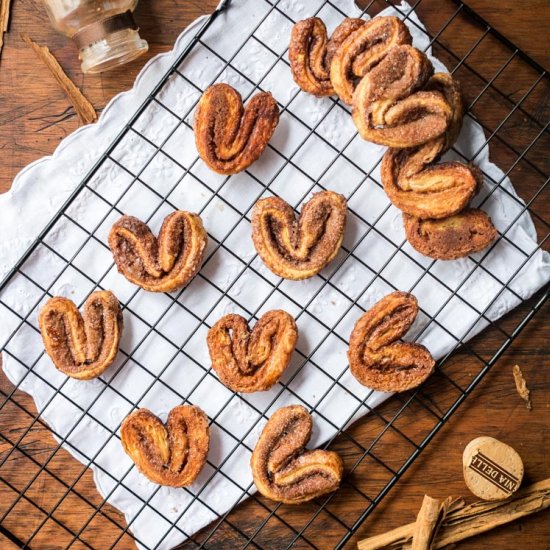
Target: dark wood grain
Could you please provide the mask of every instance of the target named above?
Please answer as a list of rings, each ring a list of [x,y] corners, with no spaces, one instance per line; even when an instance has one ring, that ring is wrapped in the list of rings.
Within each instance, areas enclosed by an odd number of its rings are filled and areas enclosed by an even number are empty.
[[[425,492],[437,498],[450,495],[470,497],[461,477],[461,457],[464,446],[477,435],[492,435],[516,447],[525,462],[527,483],[550,476],[550,395],[548,323],[550,309],[546,305],[363,525],[349,545],[350,549],[358,539],[413,521]],[[136,16],[151,48],[147,57],[103,76],[82,76],[73,45],[51,29],[39,0],[14,1],[12,19],[0,66],[0,192],[8,189],[16,173],[30,162],[53,152],[60,140],[77,128],[77,118],[47,72],[18,36],[24,32],[51,49],[72,79],[78,84],[99,111],[116,93],[130,88],[145,59],[170,49],[179,32],[198,15],[212,9],[218,0],[141,1]],[[11,455],[0,469],[0,516],[25,488],[25,499],[20,500],[1,526],[25,541],[74,483],[74,488],[34,538],[31,548],[64,548],[101,503],[90,472],[60,449],[45,425],[32,420],[36,410],[29,396],[17,391],[0,412],[0,458]],[[505,142],[521,152],[548,118],[550,92],[547,82],[539,85],[524,103],[524,111],[516,111],[492,141],[492,158],[505,169],[514,166],[511,174],[525,200],[532,197],[543,181],[539,171],[550,173],[548,136],[544,136],[516,166],[517,154]],[[545,66],[550,66],[550,54],[546,39],[550,16],[546,0],[514,1],[470,0],[469,5],[480,10],[483,16]],[[519,61],[515,60],[474,105],[473,111],[492,132],[538,75]],[[498,529],[459,546],[471,549],[530,547],[537,550],[550,547],[550,520],[547,512]],[[474,50],[456,72],[471,103],[485,86],[475,71],[488,80],[510,55],[488,37]],[[284,548],[294,537],[284,522],[300,530],[315,512],[315,505],[298,507],[281,507],[254,539],[259,548]],[[447,367],[451,376],[466,385],[481,368],[475,353],[488,359],[505,340],[497,328],[486,331],[453,357]],[[125,525],[123,517],[109,505],[104,505],[72,548],[83,548],[82,540],[95,548],[110,548]],[[440,37],[443,44],[462,57],[483,32],[479,26],[457,18]],[[363,496],[346,484],[329,505],[329,512],[351,526],[367,506]],[[342,536],[343,528],[330,514],[322,513],[304,532],[306,540],[320,548],[331,548]],[[249,538],[274,505],[265,500],[250,500],[228,517]],[[369,458],[356,471],[349,481],[370,496],[386,483],[389,473]],[[397,468],[410,450],[396,431],[389,430],[372,451]],[[452,15],[457,6],[448,0],[424,0],[418,10],[432,31],[437,31]],[[415,405],[396,425],[418,442],[434,422],[420,405]],[[351,428],[350,433],[358,442],[369,444],[384,424],[373,414]],[[532,392],[533,411],[528,412],[515,390],[511,367],[520,363]],[[444,407],[451,395],[439,377],[427,384],[421,399],[435,407]],[[207,547],[232,548],[241,546],[247,539],[224,523]],[[332,446],[342,454],[349,469],[361,454],[349,438],[342,437]],[[504,330],[511,331],[528,309],[532,301],[497,324]],[[402,403],[394,398],[380,408],[377,414],[390,419]],[[546,216],[550,206],[547,192],[532,205],[534,211]],[[0,379],[0,403],[14,389],[1,374]],[[435,51],[452,68],[459,61],[439,46]],[[116,548],[135,548],[130,536],[123,536]],[[0,548],[16,547],[0,533]],[[26,486],[43,464],[47,465],[30,487]],[[547,234],[547,227],[536,221],[540,236]],[[295,547],[310,547],[303,539]],[[371,11],[375,13],[382,3],[376,3]],[[20,437],[18,450],[10,452]],[[196,538],[204,541],[208,530]]]
[[[545,40],[538,40],[528,29],[542,32],[548,25],[550,18],[550,4],[545,0],[528,0],[520,5],[509,1],[501,2],[495,2],[495,0],[471,0],[465,2],[492,26],[521,49],[525,50],[530,56],[547,70],[550,69],[550,51]]]

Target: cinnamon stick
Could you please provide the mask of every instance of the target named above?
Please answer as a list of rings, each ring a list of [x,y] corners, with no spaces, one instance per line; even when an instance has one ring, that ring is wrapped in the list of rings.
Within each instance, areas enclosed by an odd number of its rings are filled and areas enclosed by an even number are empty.
[[[54,56],[46,46],[41,46],[36,43],[27,35],[22,35],[23,41],[30,47],[31,47],[38,57],[46,66],[49,70],[74,107],[76,113],[83,124],[87,124],[97,121],[97,116],[96,111],[92,105],[79,89],[70,79],[63,70]]]
[[[6,33],[8,29],[10,14],[11,0],[0,0],[0,56],[4,43],[4,33]]]
[[[532,406],[530,398],[530,391],[527,386],[526,381],[519,365],[513,365],[513,373],[516,389],[519,395],[524,401],[528,410],[532,410]]]
[[[416,520],[412,541],[411,550],[431,550],[440,525],[444,520],[452,500],[450,497],[444,501],[440,501],[425,494],[422,505]]]
[[[465,505],[461,501],[452,504],[435,538],[432,548],[438,549],[474,536],[533,513],[538,512],[550,507],[550,477],[520,490],[507,500],[492,502],[479,501],[469,505]],[[383,534],[368,538],[358,543],[358,550],[376,550],[380,549],[403,550],[412,550],[412,542],[416,527],[416,523],[410,523]]]

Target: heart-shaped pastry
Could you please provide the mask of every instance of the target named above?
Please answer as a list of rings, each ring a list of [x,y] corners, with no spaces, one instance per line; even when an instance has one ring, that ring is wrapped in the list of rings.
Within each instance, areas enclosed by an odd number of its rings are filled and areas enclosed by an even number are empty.
[[[299,504],[333,491],[339,488],[343,474],[343,462],[337,453],[324,450],[306,450],[305,447],[311,437],[312,425],[312,417],[303,406],[293,405],[278,409],[269,419],[262,432],[251,457],[251,469],[255,485],[261,494],[275,501],[291,504]]]
[[[112,364],[117,354],[123,326],[122,312],[118,299],[109,291],[96,291],[89,296],[84,305],[84,312],[82,316],[75,304],[67,298],[55,297],[49,300],[42,308],[39,315],[39,325],[46,352],[58,370],[75,379],[86,380],[98,377]]]
[[[424,53],[409,45],[404,45],[393,48],[378,65],[365,75],[357,87],[353,95],[352,116],[359,133],[365,140],[395,148],[407,148],[419,146],[445,134],[450,126],[453,114],[452,109],[442,93],[425,87],[433,73],[433,67]]]
[[[365,21],[361,19],[347,18],[336,28],[330,39],[328,39],[326,26],[322,20],[316,17],[312,17],[298,22],[293,26],[289,48],[289,57],[291,69],[295,81],[302,90],[317,96],[326,96],[335,94],[334,89],[330,80],[330,69],[333,56],[340,45],[349,35],[364,25]]]
[[[412,38],[406,25],[398,17],[387,16],[385,17],[376,17],[360,25],[343,40],[333,53],[330,66],[330,78],[335,91],[342,101],[352,105],[353,95],[357,85],[361,78],[383,60],[386,55],[396,46],[412,44]]]
[[[412,46],[412,38],[405,24],[395,16],[374,18],[349,34],[334,52],[330,67],[330,79],[335,91],[344,102],[352,105],[352,117],[361,136],[366,140],[391,147],[401,148],[418,146],[442,135],[447,131],[452,119],[452,109],[442,93],[425,87],[433,73],[433,65],[425,54]]]
[[[298,280],[309,278],[320,272],[337,254],[343,241],[347,211],[346,199],[341,195],[330,191],[316,193],[303,207],[300,217],[296,220],[293,210],[282,198],[270,197],[256,202],[252,217],[252,237],[256,250],[269,269],[275,274],[287,279]]]
[[[440,142],[434,141],[415,150],[388,149],[383,158],[381,171],[383,186],[391,202],[406,214],[423,219],[440,219],[455,215],[465,208],[476,194],[482,182],[481,172],[474,166],[457,162],[435,163],[442,153]],[[419,167],[418,158],[422,164],[427,161],[428,167]]]
[[[207,234],[198,215],[182,211],[176,211],[166,217],[162,225],[158,239],[152,233],[146,224],[133,216],[124,216],[113,225],[109,235],[109,245],[119,272],[128,280],[146,290],[156,292],[169,292],[182,287],[189,283],[200,269],[207,240]]]
[[[377,391],[394,392],[402,392],[418,386],[428,378],[434,370],[435,362],[429,351],[424,346],[413,343],[397,342],[409,329],[416,317],[419,309],[416,298],[411,294],[403,292],[393,292],[379,301],[356,322],[350,338],[348,356],[352,374],[362,384]]]
[[[173,487],[183,487],[189,485],[196,479],[204,465],[207,457],[210,436],[207,415],[197,406],[182,405],[174,408],[169,413],[166,425],[148,409],[140,409],[127,416],[121,426],[121,439],[124,450],[135,463],[139,471],[151,481],[158,484]]]
[[[213,368],[224,385],[234,391],[247,393],[268,390],[277,382],[288,365],[296,344],[298,334],[296,323],[291,315],[281,310],[274,310],[264,313],[251,332],[246,321],[242,316],[234,314],[225,315],[208,332],[207,341]]]
[[[195,139],[199,155],[209,168],[220,174],[229,175],[243,171],[260,157],[272,136],[279,120],[279,109],[277,103],[269,92],[261,92],[252,97],[244,109],[241,95],[228,84],[221,83],[209,87],[202,96],[197,109],[195,121]]]
[[[424,220],[404,214],[403,219],[406,236],[410,244],[419,252],[433,259],[446,260],[452,260],[464,257],[484,249],[494,241],[498,234],[489,216],[480,209],[466,209],[458,214],[450,217],[438,220],[428,219]]]
[[[387,194],[394,205],[409,215],[424,219],[439,219],[452,216],[464,209],[475,195],[482,182],[482,174],[475,166],[454,162],[436,163],[439,159],[452,145],[460,132],[463,116],[463,106],[459,87],[449,74],[437,73],[430,80],[426,88],[445,98],[445,102],[451,107],[451,122],[446,133],[438,138],[416,148],[404,149],[390,149],[384,154],[381,170],[382,183]]]

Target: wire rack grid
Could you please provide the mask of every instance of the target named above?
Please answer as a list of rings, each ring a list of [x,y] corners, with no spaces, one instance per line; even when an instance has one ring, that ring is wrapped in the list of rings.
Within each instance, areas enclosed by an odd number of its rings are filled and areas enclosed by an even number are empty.
[[[152,377],[148,390],[156,384],[165,385],[162,375],[181,354],[204,372],[185,395],[170,387],[184,403],[204,379],[216,377],[185,349],[201,326],[210,326],[211,315],[222,298],[227,298],[244,270],[252,270],[271,290],[251,308],[240,304],[252,321],[276,291],[296,307],[300,318],[325,288],[342,293],[336,281],[338,270],[351,255],[373,276],[355,296],[347,296],[348,308],[332,324],[316,319],[327,333],[308,353],[298,352],[300,365],[312,362],[331,382],[315,404],[306,404],[315,415],[333,427],[336,433],[326,445],[347,445],[346,476],[342,490],[293,512],[255,495],[252,488],[228,478],[240,494],[236,502],[250,496],[248,502],[222,515],[208,505],[199,490],[175,519],[163,517],[170,524],[165,536],[177,529],[192,547],[273,547],[273,532],[281,546],[343,547],[548,298],[548,288],[540,292],[512,321],[494,322],[486,314],[495,300],[477,312],[472,328],[481,320],[488,324],[493,344],[487,348],[454,336],[455,348],[438,362],[437,374],[421,389],[394,398],[390,408],[372,409],[367,402],[370,394],[360,400],[340,380],[316,363],[315,356],[329,337],[347,343],[335,328],[353,307],[362,309],[359,300],[376,278],[395,288],[383,271],[400,252],[419,268],[420,274],[411,291],[428,275],[434,262],[420,264],[404,247],[404,241],[374,270],[354,252],[371,233],[392,243],[378,225],[385,211],[369,222],[358,212],[351,210],[367,229],[350,247],[345,247],[328,275],[321,275],[317,291],[302,304],[277,281],[255,268],[254,259],[244,260],[227,245],[227,239],[243,220],[249,220],[250,207],[239,209],[223,194],[228,177],[218,188],[192,174],[211,194],[209,202],[216,198],[235,213],[233,225],[224,237],[209,236],[215,247],[209,249],[205,264],[221,249],[242,265],[229,286],[220,288],[202,272],[198,275],[216,289],[219,298],[200,315],[180,302],[185,289],[168,297],[167,309],[153,323],[131,306],[138,290],[123,300],[125,310],[146,326],[133,349],[138,349],[151,335],[168,341],[174,349],[162,372],[152,372],[131,352],[121,352],[123,359],[103,388],[127,399],[112,382],[130,360]],[[200,94],[205,89],[192,81],[180,69],[186,58],[198,44],[218,59],[219,70],[211,84],[229,67],[250,84],[249,96],[262,88],[266,75],[254,81],[232,63],[239,52],[226,59],[210,47],[204,36],[220,12],[231,7],[227,1],[205,20],[188,46],[29,250],[0,286],[0,303],[20,319],[2,352],[10,354],[9,341],[24,327],[37,331],[30,319],[31,311],[24,315],[8,306],[1,293],[15,278],[23,278],[37,287],[36,306],[51,294],[55,284],[69,268],[88,282],[90,291],[102,288],[113,266],[93,279],[76,260],[88,242],[106,247],[99,229],[113,215],[123,215],[123,200],[137,184],[159,199],[147,222],[166,207],[178,209],[169,196],[199,161],[196,157],[185,167],[164,148],[179,127],[191,128],[188,118],[195,104],[184,114],[175,112],[162,101],[162,92],[172,78],[182,78]],[[546,71],[492,28],[463,2],[445,1],[445,20],[438,16],[438,25],[428,26],[431,47],[467,88],[468,108],[483,128],[506,173],[513,178],[521,169],[523,203],[502,186],[504,179],[495,182],[492,191],[501,190],[522,207],[516,219],[528,211],[534,220],[539,239],[539,247],[529,252],[518,250],[525,257],[517,274],[539,248],[549,248],[544,194],[549,176],[543,153],[549,142],[548,122],[535,108],[537,97],[548,92],[549,81]],[[33,430],[46,425],[38,413],[19,397],[18,386],[2,390],[0,417],[13,407],[28,419],[25,429],[15,437],[3,423],[0,435],[7,450],[0,455],[0,477],[8,496],[0,508],[0,533],[20,547],[43,547],[45,537],[53,531],[65,547],[76,545],[93,548],[93,528],[104,524],[113,534],[111,548],[127,546],[134,538],[131,527],[110,511],[106,501],[121,485],[142,502],[142,508],[150,507],[154,494],[144,499],[118,478],[106,499],[99,499],[81,487],[88,466],[102,467],[97,458],[106,444],[67,475],[58,468],[63,446],[71,447],[70,433],[55,433],[58,443],[42,457],[30,452],[24,443]],[[338,149],[319,130],[332,110],[344,108],[334,99],[328,111],[315,124],[307,125],[307,133],[289,154],[270,144],[269,149],[283,161],[268,180],[261,180],[250,170],[247,175],[259,185],[258,200],[267,189],[276,194],[272,184],[288,165],[310,182],[306,192],[295,201],[298,207],[312,190],[324,188],[320,182],[340,158],[351,164],[362,176],[348,199],[366,182],[378,183],[370,177],[375,167],[365,170],[345,153],[355,136]],[[312,135],[334,150],[335,158],[314,178],[296,161],[301,149]],[[118,198],[109,202],[93,185],[94,179],[108,163],[128,173],[128,186]],[[183,171],[170,188],[161,193],[143,177],[159,154],[165,155]],[[116,156],[117,146],[131,134],[150,144],[152,153],[138,171],[132,171]],[[335,425],[317,406],[336,386],[357,403],[342,425]],[[148,138],[139,121],[151,106],[167,111],[178,122],[160,142]],[[197,323],[182,342],[171,341],[159,326],[172,306],[181,307]],[[42,249],[56,256],[63,266],[55,280],[43,284],[25,270],[26,262]],[[71,205],[84,192],[105,203],[104,215],[93,228],[86,227],[71,215]],[[82,244],[67,255],[49,245],[49,237],[63,219],[86,234]],[[218,518],[200,533],[190,536],[177,522],[197,500]],[[273,65],[287,63],[286,50],[278,53],[258,37],[257,30],[273,12],[294,24],[282,0],[264,0],[270,7],[244,43],[256,42],[273,54]],[[45,508],[35,496],[36,482],[46,476],[58,486],[55,499]],[[371,437],[359,438],[345,426],[365,407],[372,427]],[[452,360],[459,347],[477,363],[474,375],[466,380]],[[38,519],[30,528],[19,529],[10,520],[24,503]],[[436,281],[450,292],[446,301],[436,313],[422,312],[430,321],[449,333],[436,317],[452,299],[461,299],[460,288],[449,288],[443,280]],[[258,421],[266,416],[282,391],[293,393],[292,380],[301,372],[299,367],[266,407],[257,409]],[[36,370],[40,356],[24,366],[52,389],[50,403],[63,390],[65,383],[55,387]],[[14,475],[10,462],[19,455],[31,466],[23,479]],[[393,3],[374,0],[364,6],[364,12],[374,14]],[[75,402],[78,413],[74,426],[92,412],[95,401],[84,407]],[[227,432],[219,419],[236,395],[231,395],[210,422]],[[70,501],[82,512],[69,522],[63,511]],[[495,67],[480,69],[480,57],[490,51]],[[506,88],[509,72],[513,71],[522,88],[511,90]],[[234,449],[247,444],[253,426],[242,437],[234,437]],[[291,107],[296,95],[279,108],[287,116],[297,118]],[[483,262],[490,249],[478,260],[471,259],[472,271],[486,268]],[[213,469],[211,477],[225,474],[222,467],[231,457],[231,453]],[[522,299],[508,283],[493,275],[506,291]],[[319,12],[328,6],[338,12],[338,5],[327,0],[318,7]],[[430,0],[418,0],[413,8],[420,11]],[[114,440],[118,438],[117,430],[102,424]],[[327,531],[317,527],[329,525],[334,538],[327,542]],[[452,39],[461,24],[462,42]],[[412,416],[420,415],[422,424],[409,423]],[[517,248],[504,231],[500,238]],[[365,470],[369,470],[369,482],[361,481]],[[481,149],[464,161],[474,162]],[[515,124],[519,116],[529,128]],[[129,407],[140,404],[140,397]]]

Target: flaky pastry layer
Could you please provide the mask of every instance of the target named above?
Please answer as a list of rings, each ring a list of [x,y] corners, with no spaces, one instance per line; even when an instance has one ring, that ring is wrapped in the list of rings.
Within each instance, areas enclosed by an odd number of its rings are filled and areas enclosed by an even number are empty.
[[[365,21],[360,19],[346,18],[335,30],[332,36],[328,39],[326,27],[323,21],[315,16],[298,22],[293,26],[289,48],[289,57],[292,73],[295,81],[302,90],[317,96],[324,96],[333,95],[335,91],[330,78],[330,68],[334,54],[344,40],[352,33],[364,25]]]
[[[449,74],[438,73],[429,80],[428,88],[444,97],[451,110],[449,129],[441,136],[415,148],[401,149],[391,148],[384,154],[381,169],[382,183],[387,194],[394,205],[405,213],[423,219],[440,219],[455,215],[465,208],[477,192],[482,182],[481,172],[474,166],[456,162],[437,163],[441,156],[452,146],[461,128],[463,116],[463,104],[458,84]]]
[[[416,318],[419,309],[416,298],[411,294],[403,292],[393,292],[383,298],[359,318],[355,325],[350,338],[348,356],[351,372],[360,383],[374,390],[389,392],[402,392],[416,387],[426,380],[434,370],[435,362],[428,350],[422,345],[406,342],[398,342],[407,332]]]
[[[154,236],[148,226],[137,218],[130,216],[124,216],[113,225],[109,235],[109,245],[119,272],[131,282],[148,291],[157,292],[169,292],[187,285],[200,269],[207,240],[207,235],[199,216],[190,212],[176,211],[166,217],[162,225],[158,238]]]
[[[191,484],[197,477],[205,464],[209,447],[210,436],[207,416],[198,406],[182,405],[174,408],[169,413],[166,424],[150,411],[146,409],[140,409],[127,416],[121,426],[121,440],[124,450],[136,465],[139,471],[151,481],[160,485],[175,487],[183,487]]]
[[[257,252],[270,270],[281,277],[294,280],[306,279],[319,273],[336,255],[343,241],[347,211],[347,203],[342,195],[329,191],[324,191],[316,194],[304,205],[297,221],[293,209],[281,198],[271,197],[258,201],[254,208],[252,218],[252,237]]]
[[[296,323],[291,315],[281,310],[273,310],[265,313],[250,332],[247,321],[240,315],[230,314],[221,318],[208,332],[207,341],[213,368],[224,385],[234,391],[247,393],[268,390],[278,381],[288,365],[296,344],[298,333]]]
[[[434,259],[443,260],[453,260],[464,257],[484,249],[490,245],[496,238],[498,234],[489,216],[480,209],[466,209],[458,214],[440,220],[428,219],[424,220],[404,214],[403,219],[406,236],[410,244],[419,252]]]
[[[39,315],[39,326],[46,351],[56,368],[68,376],[81,380],[88,380],[98,377],[112,364],[118,352],[123,325],[122,311],[118,299],[109,291],[96,291],[89,296],[84,305],[83,315],[71,300],[61,297],[51,298],[42,308]]]
[[[275,501],[290,504],[299,504],[338,489],[343,475],[343,462],[336,452],[321,450],[306,450],[305,447],[311,437],[312,425],[311,416],[303,406],[291,405],[277,410],[268,421],[262,432],[251,457],[251,469],[255,485],[261,494]]]
[[[252,97],[245,108],[240,93],[227,84],[221,83],[209,87],[202,96],[197,109],[194,128],[196,145],[200,156],[208,167],[219,174],[228,175],[235,174],[246,169],[261,156],[273,134],[279,121],[279,109],[277,103],[269,92],[261,92]]]

